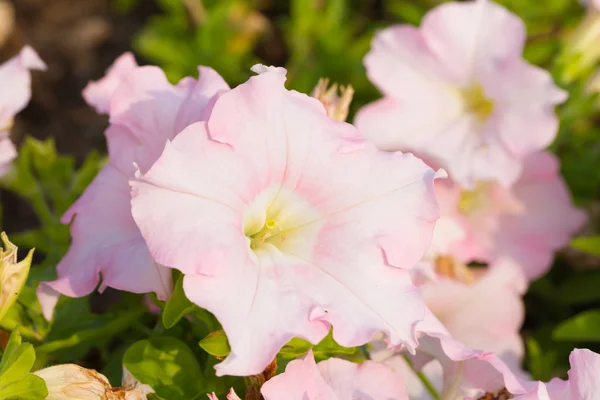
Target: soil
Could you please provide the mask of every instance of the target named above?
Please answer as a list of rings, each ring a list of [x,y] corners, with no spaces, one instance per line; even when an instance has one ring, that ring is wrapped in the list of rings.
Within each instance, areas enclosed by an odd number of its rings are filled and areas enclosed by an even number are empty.
[[[144,1],[131,13],[120,15],[111,7],[112,0],[0,0],[0,63],[17,54],[25,44],[31,45],[48,65],[48,71],[33,73],[32,98],[29,106],[17,116],[11,136],[17,146],[27,134],[39,139],[54,138],[59,153],[73,155],[77,163],[81,163],[92,148],[105,151],[104,129],[107,125],[107,118],[98,114],[83,101],[81,91],[89,81],[100,78],[117,56],[131,49],[131,41],[150,15],[158,12],[153,1]],[[9,232],[16,232],[36,225],[36,218],[28,206],[8,192],[0,192],[3,209],[3,229]]]

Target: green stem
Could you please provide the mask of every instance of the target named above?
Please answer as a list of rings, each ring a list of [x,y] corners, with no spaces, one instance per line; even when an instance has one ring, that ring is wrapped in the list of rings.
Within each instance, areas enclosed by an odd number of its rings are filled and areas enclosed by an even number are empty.
[[[409,366],[413,371],[419,379],[425,388],[432,398],[436,400],[440,400],[440,396],[431,382],[424,373],[415,369],[411,361],[407,356],[403,356],[403,357]]]

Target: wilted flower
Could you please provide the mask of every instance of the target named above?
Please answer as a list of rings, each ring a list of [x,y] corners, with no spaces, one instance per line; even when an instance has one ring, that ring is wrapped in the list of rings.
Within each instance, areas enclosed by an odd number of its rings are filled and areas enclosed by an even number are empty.
[[[124,374],[124,387],[120,388],[113,388],[107,378],[94,370],[84,368],[74,364],[64,364],[50,367],[35,372],[35,374],[45,380],[48,391],[48,395],[47,400],[70,400],[74,399],[81,400],[145,400],[148,393],[153,393],[153,390],[147,385],[142,385],[129,375]]]
[[[294,336],[318,343],[334,326],[333,335],[338,344],[350,347],[366,343],[377,330],[386,331],[395,344],[405,342],[414,347],[413,324],[423,317],[424,307],[405,269],[414,266],[427,249],[438,211],[433,190],[434,171],[410,154],[380,152],[364,141],[353,126],[327,117],[321,104],[313,98],[284,88],[285,69],[255,65],[258,75],[218,98],[207,122],[193,124],[168,143],[162,155],[145,174],[142,170],[133,182],[132,213],[156,262],[181,270],[185,275],[183,284],[186,295],[191,301],[215,314],[221,323],[231,346],[231,354],[216,367],[218,375],[252,375],[261,372],[272,360],[280,348]]]
[[[0,248],[0,322],[16,300],[25,283],[29,273],[33,254],[33,248],[28,254],[24,260],[17,262],[17,248],[14,244],[10,242],[6,234],[2,231],[0,237],[4,245],[4,249]]]
[[[450,180],[436,181],[436,190],[444,223],[453,225],[455,229],[463,231],[460,237],[448,238],[446,245],[449,254],[466,263],[473,261],[488,262],[493,263],[497,259],[511,258],[521,266],[526,277],[532,281],[545,273],[552,263],[554,252],[567,244],[570,238],[584,223],[586,218],[584,213],[573,206],[568,189],[559,173],[559,162],[555,156],[548,152],[538,152],[528,157],[524,162],[523,171],[517,182],[510,189],[494,182],[480,182],[473,190],[464,190],[456,183]]]
[[[360,364],[337,358],[331,358],[316,364],[311,349],[304,358],[292,361],[287,366],[285,372],[274,377],[263,385],[261,392],[266,400],[339,400],[361,399],[382,400],[409,400],[403,381],[388,366],[372,361],[366,361]]]
[[[313,90],[311,96],[319,100],[325,108],[328,116],[337,121],[345,122],[349,111],[349,107],[353,97],[354,91],[350,85],[339,87],[340,95],[338,95],[338,85],[336,82],[329,88],[329,80],[325,78],[321,78]]]
[[[200,79],[184,78],[176,85],[170,84],[161,69],[152,66],[134,67],[135,62],[127,54],[120,58],[105,78],[86,90],[86,97],[99,110],[107,109],[110,119],[110,124],[105,133],[107,137],[110,162],[98,175],[82,195],[61,218],[63,223],[71,223],[72,244],[66,255],[57,266],[58,280],[41,284],[37,290],[46,318],[50,318],[60,293],[74,298],[86,295],[95,290],[102,274],[102,286],[139,293],[155,292],[159,298],[166,299],[171,291],[171,272],[153,260],[131,215],[129,179],[133,177],[135,163],[142,171],[146,171],[161,153],[166,142],[191,123],[205,118],[210,113],[212,97],[229,88],[215,71],[206,67],[199,67]]]
[[[404,25],[395,26],[378,33],[365,60],[368,77],[386,97],[360,109],[355,120],[358,129],[381,149],[390,150],[412,151],[437,163],[448,171],[450,177],[462,186],[473,187],[480,180],[496,180],[506,186],[512,184],[520,174],[524,160],[529,155],[544,148],[552,142],[558,132],[558,120],[554,113],[554,106],[566,100],[566,93],[555,86],[549,73],[524,61],[521,56],[526,36],[525,26],[519,18],[502,7],[488,0],[477,0],[466,2],[449,2],[434,8],[425,15],[420,28]]]
[[[26,106],[31,96],[31,76],[29,70],[45,70],[46,66],[33,49],[29,46],[25,46],[18,55],[0,66],[0,86],[6,95],[0,96],[0,176],[4,174],[17,154],[15,147],[9,138],[10,129],[12,128],[14,116]]]

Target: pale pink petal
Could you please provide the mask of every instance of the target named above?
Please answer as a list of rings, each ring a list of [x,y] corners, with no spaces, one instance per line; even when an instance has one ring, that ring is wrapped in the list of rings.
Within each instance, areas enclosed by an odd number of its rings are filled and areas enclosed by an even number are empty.
[[[453,90],[444,69],[430,52],[419,31],[411,26],[395,26],[379,32],[373,41],[372,48],[364,60],[369,78],[382,92],[390,97],[368,105],[360,110],[355,119],[356,126],[366,137],[382,149],[389,150],[418,151],[420,147],[427,145],[436,134],[446,130],[461,116],[462,108],[460,99],[457,92]]]
[[[581,400],[596,400],[600,392],[600,355],[586,349],[574,349],[569,358],[571,368],[569,372],[569,381],[571,393],[571,398]]]
[[[399,400],[408,399],[408,395],[403,381],[396,376],[389,367],[376,362],[367,360],[360,364],[336,358],[331,358],[319,363],[317,367],[329,386],[333,388],[339,399],[352,399],[363,396],[375,400]]]
[[[411,268],[427,250],[438,211],[433,192],[434,171],[410,155],[379,152],[364,142],[352,126],[329,119],[318,101],[300,93],[285,91],[282,71],[268,69],[217,99],[208,122],[191,125],[176,137],[149,171],[133,180],[133,215],[156,261],[185,272],[184,287],[188,299],[216,314],[228,337],[233,352],[217,367],[217,374],[249,375],[261,372],[285,342],[296,335],[315,343],[325,336],[332,325],[335,341],[346,346],[365,344],[376,331],[385,331],[395,344],[405,343],[412,348],[416,343],[413,333],[414,323],[423,318],[424,308],[407,271],[396,267]],[[277,233],[255,238],[269,222],[274,215]]]
[[[420,286],[426,304],[443,323],[453,337],[471,347],[488,351],[494,351],[515,371],[519,370],[524,352],[522,340],[519,333],[524,317],[524,308],[521,297],[524,292],[524,278],[519,266],[508,260],[503,260],[492,265],[484,275],[471,284],[467,284],[450,279],[441,277],[436,281],[426,283]]]
[[[496,237],[497,248],[496,252],[499,256],[507,255],[513,258],[524,267],[525,273],[529,279],[535,279],[545,273],[551,264],[553,257],[553,252],[566,245],[573,234],[582,227],[587,219],[583,211],[573,206],[567,186],[559,174],[559,163],[556,157],[548,152],[539,152],[529,157],[524,166],[524,173],[514,186],[514,196],[522,203],[523,213],[501,216],[499,220],[500,225]]]
[[[336,400],[339,398],[336,394],[333,388],[329,386],[315,362],[311,349],[303,359],[294,360],[287,365],[285,372],[272,378],[264,384],[261,389],[261,393],[265,398],[265,400],[281,400],[285,399],[294,400]]]
[[[210,98],[227,89],[227,85],[214,70],[204,67],[199,68],[202,75],[199,80],[187,78],[181,83],[175,86],[169,83],[163,71],[156,67],[148,66],[137,68],[122,81],[110,100],[109,111],[111,127],[107,133],[110,160],[127,173],[133,173],[133,161],[144,172],[149,168],[162,152],[167,141],[172,139],[184,128],[191,123],[206,119],[210,112]]]
[[[134,71],[138,66],[133,54],[128,51],[117,58],[114,62],[108,69],[104,77],[97,81],[90,82],[82,91],[82,95],[87,103],[91,106],[95,108],[98,113],[107,114],[109,110],[110,99],[118,87],[130,72]]]
[[[8,132],[0,132],[0,176],[4,175],[8,170],[12,162],[17,156],[17,151],[14,145],[8,136]]]
[[[171,275],[169,270],[154,262],[149,253],[145,243],[131,215],[128,178],[109,164],[100,173],[78,201],[69,209],[63,218],[64,223],[71,223],[72,243],[66,255],[57,267],[58,280],[40,284],[47,286],[57,292],[72,297],[80,297],[91,293],[98,285],[101,275],[103,286],[139,293],[155,292],[161,299],[166,299],[171,292]],[[40,289],[39,293],[43,295],[49,293],[48,289]]]
[[[45,70],[46,66],[33,49],[26,45],[19,54],[0,66],[0,82],[2,89],[0,92],[0,131],[10,128],[14,115],[23,109],[29,101],[31,96],[31,76],[29,70]]]
[[[438,6],[425,15],[421,24],[421,32],[430,50],[455,78],[465,85],[471,84],[470,80],[478,68],[485,67],[487,63],[496,63],[520,57],[525,43],[526,33],[524,24],[518,17],[499,5],[489,0],[477,0],[466,2],[451,2]]]
[[[498,132],[494,136],[499,138],[509,154],[516,158],[520,158],[545,147],[551,144],[558,130],[558,119],[554,111],[555,105],[564,102],[568,93],[556,87],[549,72],[520,60],[515,60],[491,71],[481,78],[489,97],[493,98],[495,110],[486,129]]]
[[[513,184],[520,174],[525,156],[545,148],[554,138],[558,130],[558,122],[554,112],[555,105],[565,100],[567,94],[555,86],[549,74],[521,59],[525,37],[525,27],[520,19],[506,9],[488,0],[477,0],[465,2],[449,2],[434,8],[425,15],[420,28],[405,26],[394,26],[378,33],[364,61],[369,79],[387,96],[358,110],[355,123],[358,129],[381,149],[391,151],[410,151],[435,163],[448,171],[449,175],[463,187],[474,187],[479,180],[496,180],[506,186]]]
[[[403,400],[408,398],[404,384],[387,366],[371,361],[367,361],[360,364],[356,364],[349,361],[336,358],[331,358],[315,365],[312,350],[305,357],[291,362],[287,366],[285,372],[273,378],[264,384],[261,391],[266,400],[327,400],[368,398],[374,400]]]

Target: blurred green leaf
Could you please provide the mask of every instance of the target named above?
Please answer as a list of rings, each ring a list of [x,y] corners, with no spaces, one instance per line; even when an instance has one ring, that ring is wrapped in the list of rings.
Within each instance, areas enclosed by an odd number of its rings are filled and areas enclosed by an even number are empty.
[[[140,341],[132,345],[126,352],[123,359],[123,364],[139,382],[150,385],[156,391],[157,395],[170,400],[187,400],[194,399],[205,390],[205,385],[202,371],[194,355],[185,343],[174,338],[166,337],[161,337]]]
[[[224,331],[220,330],[211,333],[204,338],[199,342],[199,346],[203,349],[209,354],[215,357],[223,358],[229,355],[231,349]]]
[[[527,350],[527,366],[530,373],[537,379],[541,379],[548,380],[544,378],[546,377],[552,376],[557,354],[553,351],[543,351],[539,343],[533,338],[528,338],[526,342]]]
[[[573,239],[570,244],[575,248],[579,250],[593,255],[600,256],[600,236],[596,236],[594,237],[581,237]]]
[[[180,319],[198,309],[198,307],[187,299],[183,290],[183,275],[181,275],[176,282],[173,294],[169,299],[166,304],[163,311],[162,316],[163,325],[168,329],[172,328]]]
[[[553,332],[553,337],[555,340],[568,341],[588,341],[593,342],[600,341],[600,310],[588,310],[590,311],[585,311],[567,320],[560,323]]]
[[[583,304],[596,301],[600,301],[600,278],[600,271],[595,270],[593,271],[587,271],[577,272],[573,271],[558,288],[558,297],[563,304]]]
[[[146,311],[142,309],[127,312],[122,314],[115,318],[105,319],[103,317],[101,324],[93,324],[90,328],[77,331],[64,338],[53,340],[48,340],[37,348],[38,353],[48,353],[70,348],[86,342],[94,343],[92,342],[108,339],[123,331],[127,330],[132,324],[136,323],[139,319]]]

